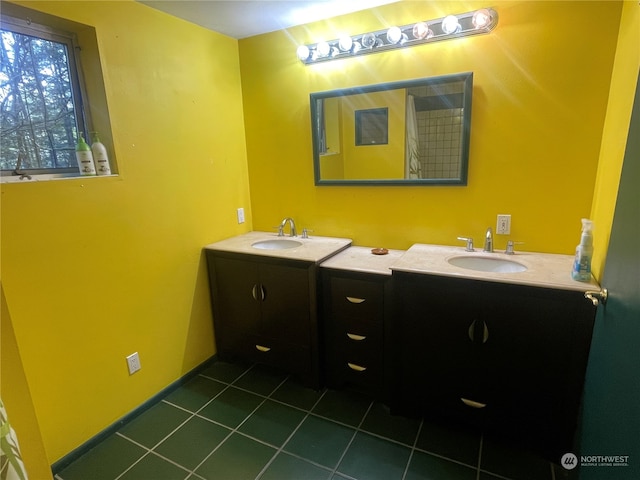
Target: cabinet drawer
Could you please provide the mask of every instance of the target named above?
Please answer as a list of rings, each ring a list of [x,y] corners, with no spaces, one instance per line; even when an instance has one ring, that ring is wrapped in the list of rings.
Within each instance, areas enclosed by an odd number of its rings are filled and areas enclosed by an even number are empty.
[[[306,346],[281,342],[269,338],[256,336],[250,336],[248,348],[254,361],[279,368],[294,374],[300,374],[309,373],[311,365],[310,349]]]
[[[288,343],[267,337],[226,328],[223,342],[218,340],[218,353],[221,358],[238,358],[246,361],[260,363],[276,367],[294,374],[306,374],[310,372],[311,366],[311,355],[309,346]]]
[[[353,325],[332,324],[325,339],[326,346],[328,350],[351,352],[366,352],[370,351],[381,357],[383,341],[382,330],[381,326],[368,324],[365,322],[346,322]]]
[[[348,352],[338,352],[334,350],[330,350],[326,352],[327,381],[328,385],[334,387],[340,387],[348,384],[362,387],[364,389],[374,391],[380,388],[383,384],[383,367],[382,356],[379,351],[375,352],[358,351]]]
[[[331,277],[330,284],[331,315],[340,318],[357,318],[369,321],[381,322],[383,317],[384,299],[384,284],[370,281],[336,277]]]

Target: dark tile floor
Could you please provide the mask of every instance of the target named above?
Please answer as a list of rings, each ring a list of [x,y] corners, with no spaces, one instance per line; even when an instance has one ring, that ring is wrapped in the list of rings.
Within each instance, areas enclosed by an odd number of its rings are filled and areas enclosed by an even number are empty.
[[[261,366],[248,367],[222,362],[217,362],[116,432],[55,476],[56,480],[244,480],[346,480],[467,480],[553,480],[565,478],[559,468],[531,454],[491,441],[476,433],[446,428],[423,421],[392,416],[384,405],[354,393],[330,390],[316,391],[304,388],[285,375]]]

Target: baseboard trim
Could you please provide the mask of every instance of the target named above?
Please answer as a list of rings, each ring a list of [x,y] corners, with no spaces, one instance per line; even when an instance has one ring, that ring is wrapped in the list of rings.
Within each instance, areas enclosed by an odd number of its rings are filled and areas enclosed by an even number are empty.
[[[217,355],[214,355],[150,398],[142,404],[106,428],[60,459],[52,464],[51,469],[54,476],[111,435],[166,397],[170,393],[183,385],[217,360]]]

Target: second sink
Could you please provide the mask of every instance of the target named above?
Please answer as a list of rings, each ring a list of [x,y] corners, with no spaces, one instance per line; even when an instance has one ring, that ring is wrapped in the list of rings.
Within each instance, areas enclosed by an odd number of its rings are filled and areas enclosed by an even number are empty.
[[[513,273],[522,272],[527,270],[526,266],[514,261],[498,258],[494,258],[483,256],[456,256],[446,260],[452,265],[463,268],[477,271],[503,273]]]
[[[259,241],[252,244],[253,249],[254,248],[266,250],[278,250],[295,248],[300,246],[303,244],[300,242],[295,240],[281,239],[271,239],[269,240]]]

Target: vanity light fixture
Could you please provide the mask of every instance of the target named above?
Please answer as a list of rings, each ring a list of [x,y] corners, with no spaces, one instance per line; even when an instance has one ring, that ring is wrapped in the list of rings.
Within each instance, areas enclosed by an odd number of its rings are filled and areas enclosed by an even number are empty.
[[[297,50],[297,55],[301,62],[307,65],[318,63],[324,61],[384,51],[443,40],[479,34],[488,33],[494,29],[498,22],[498,13],[492,8],[484,8],[478,10],[427,21],[423,21],[399,27],[394,25],[388,29],[365,33],[352,36],[344,36],[339,39],[319,42],[315,44],[301,45]]]

